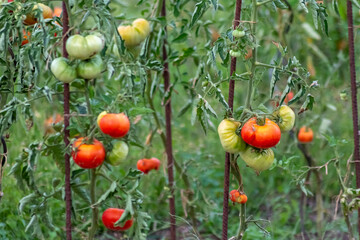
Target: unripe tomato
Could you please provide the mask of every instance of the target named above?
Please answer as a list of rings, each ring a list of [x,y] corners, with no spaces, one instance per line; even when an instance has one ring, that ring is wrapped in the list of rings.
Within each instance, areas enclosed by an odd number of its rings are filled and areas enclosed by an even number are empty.
[[[225,119],[219,124],[218,128],[218,132],[221,143],[221,144],[226,152],[232,153],[236,153],[241,151],[245,148],[246,144],[245,143],[240,136],[236,134],[236,130],[240,127],[241,123],[233,120],[231,119]]]
[[[245,31],[239,30],[233,30],[232,34],[233,36],[233,37],[237,38],[241,38],[245,36]]]
[[[230,56],[235,57],[241,57],[241,52],[239,51],[230,50],[229,52]]]
[[[116,114],[114,113],[109,113],[103,114],[102,112],[98,118],[98,125],[100,129],[103,133],[108,135],[114,138],[118,138],[123,137],[127,134],[130,128],[130,122],[127,116],[123,113]]]
[[[53,15],[51,8],[41,3],[37,3],[33,8],[33,11],[39,8],[41,8],[43,17],[45,19],[52,18],[52,13]],[[38,21],[34,13],[31,13],[27,15],[25,21],[24,19],[24,24],[28,25],[32,25],[36,23]]]
[[[63,57],[60,57],[53,60],[50,67],[51,71],[56,78],[61,81],[65,83],[69,83],[75,79],[76,79],[77,75],[75,66],[70,66],[69,63],[68,59],[67,59]]]
[[[90,59],[82,61],[78,64],[77,68],[77,72],[78,76],[84,79],[92,79],[96,78],[101,75],[101,72],[103,68],[103,62],[100,56],[98,55],[96,55],[96,56]]]
[[[150,32],[150,25],[148,21],[144,19],[137,19],[129,26],[120,26],[118,27],[118,31],[121,37],[125,42],[125,46],[131,48],[132,48],[138,45],[146,39]]]
[[[270,148],[266,149],[257,149],[250,146],[248,146],[245,151],[240,152],[240,157],[244,160],[247,165],[253,169],[258,173],[262,171],[267,170],[272,164],[274,160],[274,154],[272,150]]]
[[[102,221],[105,227],[111,230],[118,231],[123,231],[127,230],[131,227],[133,223],[133,219],[127,220],[123,226],[114,226],[114,225],[121,217],[125,210],[123,209],[113,208],[109,208],[105,210],[102,215]]]
[[[285,105],[283,105],[277,110],[273,113],[273,115],[277,120],[278,126],[279,126],[281,131],[289,131],[294,127],[295,119],[295,114],[293,110],[289,107]]]
[[[245,204],[247,201],[247,197],[246,195],[241,193],[237,190],[232,190],[230,193],[230,200],[235,203]]]
[[[137,165],[137,169],[141,171],[145,174],[147,174],[150,170],[154,170],[152,169],[158,170],[161,163],[159,159],[155,158],[150,158],[152,159],[142,159],[138,160]]]
[[[298,141],[301,143],[308,143],[312,142],[313,138],[313,132],[311,128],[304,126],[300,128],[298,135]]]
[[[83,143],[84,138],[79,138],[74,142],[73,147],[72,156],[75,163],[82,168],[89,169],[95,168],[99,166],[103,163],[106,154],[105,149],[102,143],[98,140],[94,139],[92,144],[89,144]]]
[[[82,36],[77,34],[72,36],[67,40],[66,45],[66,49],[69,55],[70,56],[74,58],[83,60],[91,58],[102,50],[104,46],[104,42],[102,38],[95,35],[89,35],[85,37]]]
[[[278,125],[272,121],[267,118],[266,117],[264,125],[259,125],[255,117],[247,121],[244,125],[241,131],[241,135],[243,140],[248,144],[254,147],[262,149],[270,148],[276,146],[280,140],[281,136],[281,131]]]
[[[125,142],[121,141],[117,141],[113,144],[113,148],[111,152],[107,155],[107,159],[110,164],[114,166],[116,166],[122,163],[126,158],[128,154],[129,150],[128,146]]]

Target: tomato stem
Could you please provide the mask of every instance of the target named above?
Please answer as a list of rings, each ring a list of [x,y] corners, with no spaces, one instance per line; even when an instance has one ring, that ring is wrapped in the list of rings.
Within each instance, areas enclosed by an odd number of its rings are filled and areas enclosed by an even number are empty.
[[[89,240],[93,240],[97,230],[98,226],[98,215],[99,211],[97,206],[95,205],[96,201],[96,168],[88,170],[90,171],[91,178],[90,183],[90,194],[92,213],[92,222],[91,227],[89,230]]]

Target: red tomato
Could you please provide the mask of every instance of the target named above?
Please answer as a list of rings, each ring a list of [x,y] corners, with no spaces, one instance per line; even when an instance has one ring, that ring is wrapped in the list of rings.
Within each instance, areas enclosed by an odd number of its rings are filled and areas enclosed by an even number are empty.
[[[125,210],[124,209],[112,208],[107,208],[103,213],[102,217],[102,221],[106,228],[116,231],[123,231],[127,230],[132,226],[133,222],[133,220],[127,220],[123,226],[119,226],[115,227],[114,224],[120,219],[122,215]]]
[[[245,204],[247,201],[247,197],[246,195],[241,193],[237,190],[232,190],[230,193],[230,199],[233,203],[234,202],[242,204]]]
[[[241,131],[241,135],[244,141],[250,145],[257,148],[264,149],[273,147],[277,145],[280,140],[281,136],[281,131],[278,125],[274,122],[266,118],[264,125],[259,125],[255,117],[247,121],[244,125]]]
[[[311,128],[304,126],[300,128],[298,135],[298,141],[302,143],[307,143],[312,142],[313,138],[313,132]]]
[[[116,114],[114,113],[104,113],[106,114],[101,113],[98,119],[98,123],[99,127],[103,133],[108,135],[114,138],[118,138],[123,137],[127,134],[130,128],[130,122],[127,116],[123,113]]]
[[[142,159],[138,160],[137,165],[138,170],[142,171],[145,175],[146,174],[151,170],[156,169],[154,170],[158,170],[161,163],[159,159],[155,158],[150,158],[152,159]]]
[[[29,43],[29,39],[31,35],[31,33],[29,32],[25,32],[27,31],[23,30],[23,40],[21,44],[22,46],[28,43]]]
[[[73,149],[72,156],[73,158],[75,163],[82,168],[88,169],[95,168],[99,166],[103,163],[106,154],[105,149],[102,143],[94,138],[93,144],[89,144],[83,143],[84,138],[79,138],[74,142],[73,146],[74,150]]]

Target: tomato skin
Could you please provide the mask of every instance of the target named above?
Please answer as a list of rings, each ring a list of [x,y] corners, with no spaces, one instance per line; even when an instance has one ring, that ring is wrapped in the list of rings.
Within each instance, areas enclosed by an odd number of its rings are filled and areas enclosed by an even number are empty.
[[[235,203],[245,204],[246,203],[248,198],[247,197],[246,195],[241,193],[237,190],[232,190],[230,193],[230,200]]]
[[[96,56],[92,58],[87,60],[81,61],[77,67],[77,72],[78,76],[84,79],[92,79],[96,78],[100,76],[103,68],[103,62],[100,56],[98,55],[96,55]]]
[[[121,141],[117,141],[113,144],[113,148],[111,152],[107,155],[107,159],[109,163],[113,166],[116,166],[122,163],[126,158],[128,154],[129,150],[128,146],[125,142]]]
[[[218,129],[218,133],[220,140],[222,146],[226,152],[232,153],[236,153],[241,151],[245,149],[246,145],[242,138],[238,135],[236,134],[236,130],[240,127],[241,123],[233,120],[231,119],[225,119],[219,124]]]
[[[74,58],[83,60],[88,59],[94,56],[102,50],[104,46],[104,42],[102,38],[95,35],[89,35],[85,37],[77,34],[72,36],[67,40],[66,45],[66,49],[68,52],[69,56],[73,57]]]
[[[40,8],[42,9],[42,14],[44,19],[47,19],[52,18],[53,13],[51,8],[41,3],[37,3],[33,8],[33,10]],[[38,22],[36,17],[33,13],[29,13],[31,14],[26,15],[26,19],[24,20],[24,24],[28,25],[32,25]]]
[[[262,149],[270,148],[276,146],[280,140],[281,136],[281,131],[278,125],[272,121],[267,118],[266,117],[265,124],[261,126],[257,124],[257,118],[253,117],[245,123],[241,131],[241,135],[243,140],[248,144],[254,147]]]
[[[130,122],[127,116],[123,113],[116,114],[114,113],[106,113],[100,118],[98,118],[98,125],[100,129],[103,133],[108,135],[114,138],[118,138],[123,137],[127,134],[130,128]]]
[[[127,230],[131,227],[133,223],[133,219],[127,220],[123,226],[119,226],[115,227],[114,225],[121,217],[125,210],[123,209],[113,208],[109,208],[105,210],[102,215],[102,221],[105,227],[111,230],[118,231],[123,231]]]
[[[311,128],[304,126],[300,128],[298,135],[298,141],[301,143],[309,143],[313,141],[313,132]]]
[[[125,46],[129,48],[131,48],[135,47],[145,40],[148,35],[149,35],[150,31],[150,25],[148,21],[144,19],[140,18],[132,22],[132,25],[126,26],[118,26],[118,31],[121,37],[125,42]]]
[[[239,30],[233,30],[232,34],[233,36],[233,37],[237,38],[241,38],[245,36],[245,34],[246,36],[245,31]]]
[[[274,154],[273,152],[270,148],[266,149],[257,149],[250,146],[248,146],[245,151],[240,152],[240,157],[244,160],[247,165],[253,169],[258,173],[267,169],[270,168],[274,160]]]
[[[106,154],[105,149],[102,143],[98,140],[94,139],[92,144],[89,144],[83,143],[84,138],[82,137],[78,139],[73,143],[73,147],[72,156],[75,163],[82,168],[86,169],[90,169],[95,168],[101,165],[105,159]]]
[[[277,110],[273,113],[273,115],[277,120],[278,118],[278,126],[279,126],[281,131],[285,131],[283,132],[289,131],[294,127],[295,121],[295,114],[293,110],[289,107],[285,105],[283,105]]]
[[[68,59],[67,59],[63,57],[60,57],[53,60],[50,67],[51,71],[56,78],[61,81],[65,83],[69,83],[73,81],[77,76],[76,69],[74,66],[70,66],[69,63]]]
[[[230,56],[235,57],[241,57],[241,52],[232,50],[229,51]]]
[[[144,159],[146,158],[138,160],[137,165],[137,169],[141,171],[145,174],[148,174],[149,171],[154,169],[157,170],[158,170],[161,164],[160,160],[156,158]]]

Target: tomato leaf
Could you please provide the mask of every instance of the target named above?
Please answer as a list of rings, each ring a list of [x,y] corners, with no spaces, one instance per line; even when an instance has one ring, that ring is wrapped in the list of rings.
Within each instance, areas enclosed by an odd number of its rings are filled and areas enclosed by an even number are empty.
[[[206,10],[207,6],[207,1],[209,0],[202,0],[195,5],[195,10],[192,15],[190,22],[189,28],[192,28],[196,22],[200,19]]]
[[[313,105],[315,101],[314,97],[310,94],[308,94],[306,99],[302,106],[301,107],[298,113],[299,114],[300,114],[307,110],[312,110],[313,106]]]
[[[109,189],[104,193],[103,193],[95,204],[95,205],[99,205],[100,204],[115,194],[117,190],[116,189],[117,185],[116,181],[113,181],[111,184]]]

